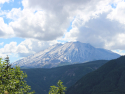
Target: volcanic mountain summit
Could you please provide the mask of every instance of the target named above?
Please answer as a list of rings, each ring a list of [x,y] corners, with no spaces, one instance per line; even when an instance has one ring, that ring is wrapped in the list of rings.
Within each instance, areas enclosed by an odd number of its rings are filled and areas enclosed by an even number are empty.
[[[13,65],[17,65],[16,64],[20,66],[20,67],[29,68],[47,68],[56,67],[62,64],[63,65],[67,63],[67,64],[78,63],[83,63],[88,61],[99,60],[109,60],[114,59],[119,57],[121,56],[117,54],[112,52],[112,51],[107,50],[100,48],[96,48],[87,43],[83,43],[76,41],[78,42],[68,42],[64,44],[57,44],[52,46],[48,48],[43,51],[40,52],[24,58],[13,63]]]

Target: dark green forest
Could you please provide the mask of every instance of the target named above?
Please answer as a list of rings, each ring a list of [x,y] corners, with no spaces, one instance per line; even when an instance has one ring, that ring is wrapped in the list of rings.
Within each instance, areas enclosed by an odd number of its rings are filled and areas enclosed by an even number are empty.
[[[98,61],[93,61],[85,63],[77,64],[63,66],[49,69],[40,68],[28,69],[22,69],[22,71],[27,72],[25,73],[29,76],[26,78],[27,84],[31,86],[32,90],[35,90],[36,94],[48,94],[48,92],[50,88],[50,86],[55,85],[59,81],[57,80],[61,80],[63,82],[64,86],[68,87],[67,88],[71,86],[81,78],[88,73],[93,71],[95,70],[107,62],[109,61],[106,60],[96,60]]]
[[[2,63],[0,63],[0,89],[1,94],[8,94],[14,92],[25,92],[20,94],[33,94],[34,92],[32,92],[33,90],[35,91],[35,94],[56,94],[60,92],[62,92],[68,94],[125,94],[125,56],[121,56],[120,58],[114,59],[109,61],[105,60],[100,60],[77,64],[61,66],[59,67],[47,69],[43,68],[42,68],[20,69],[17,65],[15,68],[13,68],[5,61],[0,60],[0,62],[4,62]],[[31,93],[26,93],[26,92],[30,92]],[[25,81],[26,79],[26,83]]]
[[[117,59],[111,60],[102,66],[98,69],[84,76],[79,80],[72,86],[67,90],[66,94],[125,94],[125,56],[121,56],[121,57]]]

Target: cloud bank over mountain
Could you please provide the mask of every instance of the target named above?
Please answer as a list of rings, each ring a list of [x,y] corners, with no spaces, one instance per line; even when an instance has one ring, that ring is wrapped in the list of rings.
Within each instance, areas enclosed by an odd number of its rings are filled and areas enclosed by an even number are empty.
[[[4,47],[0,49],[2,51],[1,55],[4,55],[4,53],[8,54],[15,53],[22,57],[24,57],[37,52],[43,50],[48,47],[61,41],[67,42],[74,41],[79,41],[85,43],[89,43],[95,47],[103,48],[119,52],[121,52],[116,50],[125,50],[125,18],[124,19],[125,14],[124,9],[125,11],[125,2],[122,0],[102,0],[104,1],[96,0],[76,0],[78,1],[72,0],[39,0],[23,0],[20,2],[22,5],[23,9],[19,7],[20,8],[13,8],[10,10],[0,10],[1,11],[0,16],[0,23],[1,21],[0,30],[0,38],[6,38],[17,37],[25,39],[24,41],[17,45],[15,42],[9,43],[4,45]],[[11,2],[15,2],[14,1],[4,0],[0,2],[2,4]],[[8,50],[5,49],[6,45],[10,47],[13,43],[15,46]],[[5,18],[10,20],[10,22],[9,23],[5,23]],[[32,50],[30,47],[32,43]],[[18,50],[16,49],[20,49],[20,51]]]

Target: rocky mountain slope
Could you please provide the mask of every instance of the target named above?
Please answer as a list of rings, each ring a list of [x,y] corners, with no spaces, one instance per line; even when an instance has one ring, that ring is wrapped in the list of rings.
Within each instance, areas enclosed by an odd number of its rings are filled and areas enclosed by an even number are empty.
[[[108,50],[103,49],[99,48],[96,48],[87,43],[75,42],[67,42],[69,43],[61,44],[57,44],[52,46],[47,49],[44,49],[46,50],[40,52],[24,58],[13,63],[13,65],[17,65],[16,64],[20,66],[20,67],[29,68],[41,68],[39,67],[48,68],[55,67],[60,65],[66,62],[69,64],[75,63],[77,62],[81,63],[89,61],[98,60],[109,60],[114,59],[119,57],[121,56]]]

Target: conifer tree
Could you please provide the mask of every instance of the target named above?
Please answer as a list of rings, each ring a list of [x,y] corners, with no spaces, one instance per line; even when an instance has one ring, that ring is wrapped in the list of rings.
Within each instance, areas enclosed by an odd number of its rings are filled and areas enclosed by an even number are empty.
[[[15,68],[12,68],[10,64],[9,63],[9,58],[7,55],[7,59],[6,57],[4,61],[1,57],[0,60],[0,94],[32,94],[35,92],[30,92],[31,89],[30,86],[28,86],[25,80],[26,76],[27,77],[26,73],[23,73],[23,71],[21,71],[19,66],[15,66]]]

